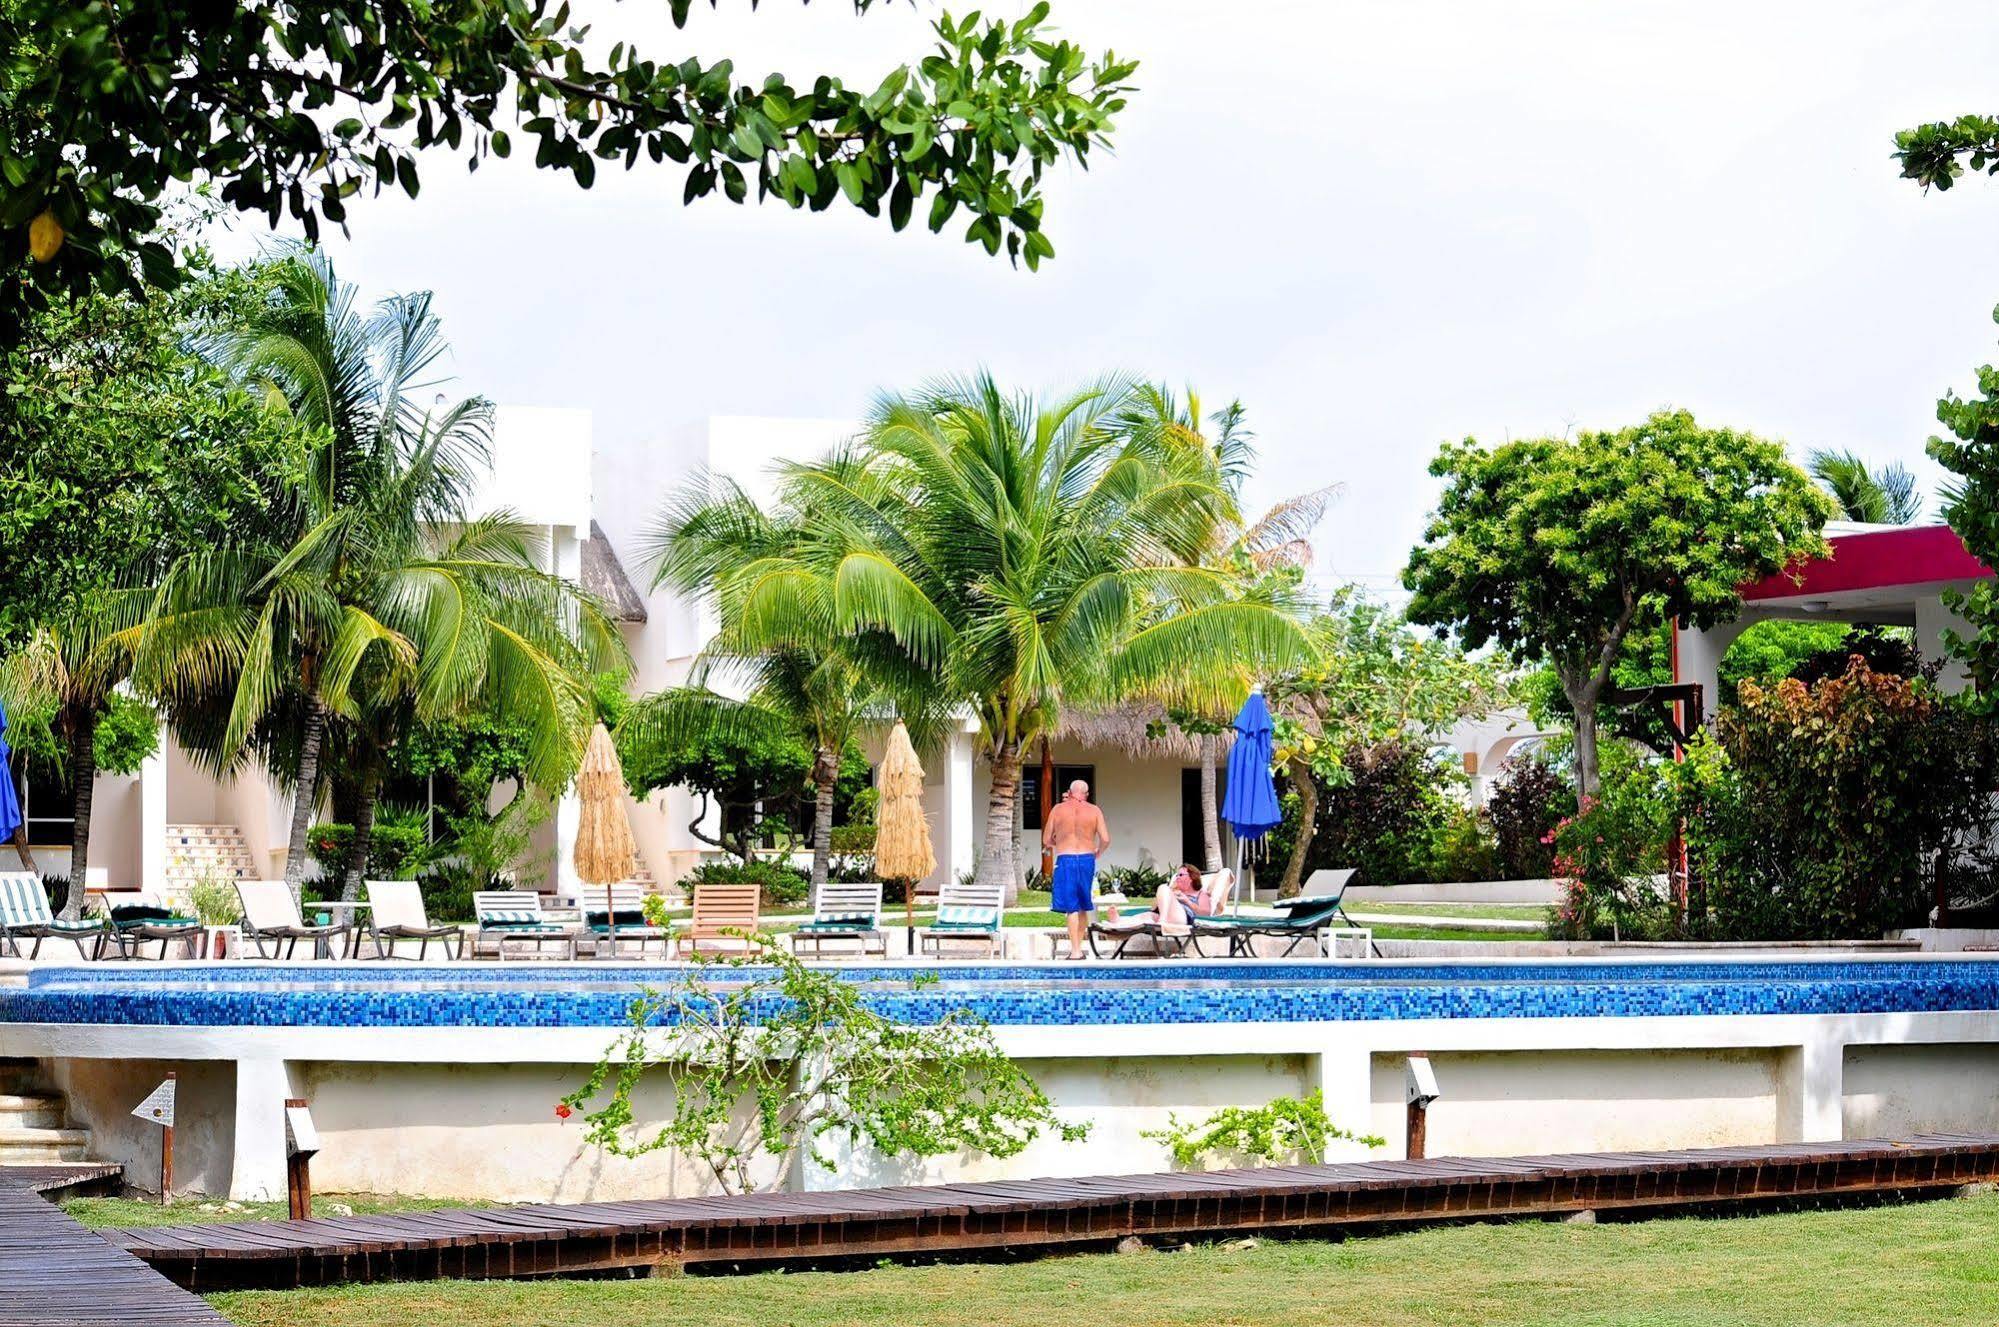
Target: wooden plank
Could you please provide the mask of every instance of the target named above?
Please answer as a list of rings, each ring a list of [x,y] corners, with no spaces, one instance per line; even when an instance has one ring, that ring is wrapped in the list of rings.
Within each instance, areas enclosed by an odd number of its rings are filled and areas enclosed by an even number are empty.
[[[40,1190],[71,1187],[75,1180],[51,1175],[17,1177],[0,1167],[0,1327],[118,1327],[123,1324],[170,1323],[204,1327],[228,1327],[226,1318],[113,1243],[89,1231],[40,1196]]]

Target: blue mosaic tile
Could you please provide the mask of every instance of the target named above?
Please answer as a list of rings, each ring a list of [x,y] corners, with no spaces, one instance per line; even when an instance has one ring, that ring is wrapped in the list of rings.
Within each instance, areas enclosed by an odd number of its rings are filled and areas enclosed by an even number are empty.
[[[865,989],[864,1002],[892,1018],[922,1023],[967,1010],[994,1024],[1034,1026],[1779,1014],[1832,1014],[1999,1010],[1999,963],[1974,960],[1873,960],[1869,961],[1467,964],[1398,966],[1279,963],[1185,963],[1030,967],[992,964],[855,966],[832,969]],[[181,1026],[462,1027],[608,1027],[621,1025],[641,988],[671,986],[685,970],[673,965],[469,965],[380,968],[248,964],[135,969],[106,966],[37,969],[25,988],[0,990],[0,1022]],[[754,970],[719,968],[710,980],[742,979]]]

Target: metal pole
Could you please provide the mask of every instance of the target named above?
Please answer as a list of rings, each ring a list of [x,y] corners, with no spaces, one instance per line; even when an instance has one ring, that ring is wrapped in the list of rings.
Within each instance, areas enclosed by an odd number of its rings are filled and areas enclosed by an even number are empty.
[[[174,1127],[172,1123],[168,1123],[163,1126],[162,1137],[161,1160],[160,1199],[162,1207],[168,1204],[173,1179],[173,1153]],[[168,1082],[174,1082],[177,1078],[177,1071],[169,1071],[166,1076]]]

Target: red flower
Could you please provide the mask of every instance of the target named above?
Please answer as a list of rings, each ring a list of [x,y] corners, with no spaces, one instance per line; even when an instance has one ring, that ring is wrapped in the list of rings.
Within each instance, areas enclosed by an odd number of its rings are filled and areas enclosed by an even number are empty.
[[[555,1106],[555,1113],[558,1118],[566,1120],[571,1116],[573,1112],[571,1106],[565,1102],[559,1103]]]

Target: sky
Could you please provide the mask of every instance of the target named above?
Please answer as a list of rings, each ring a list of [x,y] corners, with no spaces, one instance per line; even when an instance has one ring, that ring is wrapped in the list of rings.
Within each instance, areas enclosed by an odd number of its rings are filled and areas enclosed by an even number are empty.
[[[1053,21],[1066,36],[1142,61],[1110,155],[1055,173],[1045,221],[1058,257],[1032,275],[959,239],[890,228],[842,206],[821,215],[708,199],[683,209],[676,167],[602,172],[589,192],[516,156],[470,174],[445,154],[426,160],[422,196],[350,204],[352,236],[329,241],[339,271],[370,295],[429,288],[444,319],[460,387],[507,403],[590,408],[600,443],[646,441],[708,414],[859,417],[875,392],[986,366],[1009,385],[1051,393],[1116,370],[1197,388],[1209,406],[1240,398],[1261,448],[1249,506],[1333,483],[1344,487],[1318,535],[1319,575],[1390,591],[1437,491],[1425,468],[1440,442],[1619,427],[1665,405],[1788,442],[1910,464],[1931,491],[1941,475],[1923,456],[1938,397],[1999,356],[1999,180],[1971,179],[1927,197],[1889,159],[1895,129],[1999,106],[1999,7],[1978,3],[1583,0],[1054,0]],[[658,0],[576,0],[576,15],[665,59],[731,56],[744,74],[833,72],[865,85],[924,53],[937,5],[898,3],[857,18],[845,3],[729,0],[674,33]],[[224,243],[242,249],[263,233],[252,219]]]

